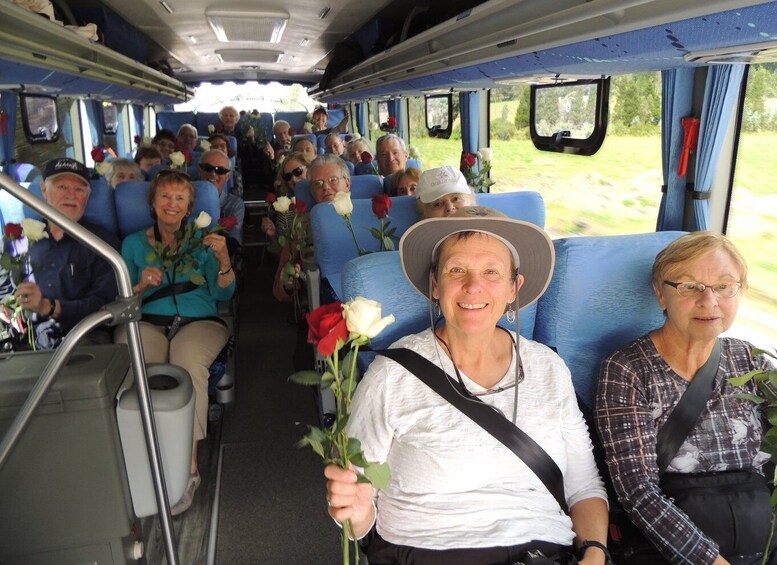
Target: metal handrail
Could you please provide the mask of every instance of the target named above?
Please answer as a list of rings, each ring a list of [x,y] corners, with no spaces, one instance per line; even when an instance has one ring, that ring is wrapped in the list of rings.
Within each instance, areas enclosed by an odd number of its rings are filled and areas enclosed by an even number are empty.
[[[130,357],[136,383],[141,419],[145,437],[153,484],[158,508],[167,561],[171,565],[179,565],[178,556],[165,480],[162,470],[160,448],[151,406],[144,358],[138,323],[140,312],[139,299],[134,295],[128,269],[120,253],[95,235],[16,183],[6,175],[0,172],[0,187],[50,221],[61,227],[65,232],[107,261],[112,266],[118,283],[119,295],[117,301],[90,315],[76,325],[66,336],[38,379],[33,389],[0,444],[0,470],[10,456],[11,452],[26,428],[35,410],[45,396],[61,367],[65,365],[78,341],[90,330],[104,323],[108,325],[127,324]]]

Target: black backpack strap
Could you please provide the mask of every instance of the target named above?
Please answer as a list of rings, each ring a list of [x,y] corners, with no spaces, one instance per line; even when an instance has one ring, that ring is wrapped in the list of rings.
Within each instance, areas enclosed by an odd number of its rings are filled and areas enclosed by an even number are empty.
[[[145,305],[153,301],[168,297],[169,296],[176,296],[194,290],[199,286],[188,280],[184,282],[166,286],[159,289],[147,297],[143,299],[143,304]]]
[[[669,417],[657,435],[657,463],[659,471],[659,476],[663,474],[687,437],[703,411],[714,389],[714,378],[718,371],[721,353],[720,341],[717,339],[708,360],[698,370]]]
[[[528,435],[491,407],[475,397],[467,398],[458,392],[458,383],[450,377],[441,369],[414,351],[403,348],[376,351],[376,353],[391,359],[403,366],[436,393],[455,407],[517,455],[537,476],[556,500],[565,513],[569,513],[564,491],[563,476],[560,469],[550,456]]]

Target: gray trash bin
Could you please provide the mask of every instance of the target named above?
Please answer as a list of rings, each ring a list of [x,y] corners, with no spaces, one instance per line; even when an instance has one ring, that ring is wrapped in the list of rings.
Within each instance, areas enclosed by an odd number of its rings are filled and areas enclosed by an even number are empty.
[[[188,482],[191,465],[195,395],[189,374],[180,367],[168,364],[148,364],[147,371],[150,394],[156,425],[169,501],[172,506],[181,498]],[[158,513],[142,425],[136,389],[134,385],[123,392],[117,406],[117,418],[134,510],[138,518]]]

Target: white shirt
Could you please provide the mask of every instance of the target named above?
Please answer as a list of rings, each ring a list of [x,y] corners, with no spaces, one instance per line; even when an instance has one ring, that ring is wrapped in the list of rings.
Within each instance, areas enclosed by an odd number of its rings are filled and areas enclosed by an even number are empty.
[[[397,544],[430,549],[506,546],[539,540],[568,545],[574,540],[571,521],[536,475],[512,452],[396,362],[378,356],[355,391],[348,433],[360,440],[368,461],[388,461],[392,477],[386,489],[377,493],[377,530],[385,540]],[[542,344],[520,338],[520,350],[526,378],[519,386],[517,425],[544,448],[562,470],[568,506],[590,497],[607,498],[596,468],[587,428],[577,405],[569,371],[559,356]],[[398,340],[392,347],[410,348],[454,376],[452,362],[437,345],[430,330]],[[499,393],[479,397],[482,401],[500,409],[508,418],[512,417],[515,392],[512,388]],[[512,384],[515,373],[515,358],[511,365],[497,387]],[[465,385],[473,394],[486,390],[462,374]]]

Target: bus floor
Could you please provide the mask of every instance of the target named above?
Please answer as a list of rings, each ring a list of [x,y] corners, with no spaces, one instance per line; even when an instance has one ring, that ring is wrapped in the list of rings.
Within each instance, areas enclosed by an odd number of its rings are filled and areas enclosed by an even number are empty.
[[[325,483],[320,459],[308,448],[299,448],[296,444],[310,425],[317,425],[317,411],[312,389],[289,383],[286,378],[293,372],[293,359],[297,330],[292,323],[291,305],[277,303],[271,295],[272,281],[277,262],[269,253],[262,261],[261,252],[250,252],[244,263],[236,360],[236,401],[225,409],[223,417],[210,423],[208,437],[199,444],[198,460],[203,481],[189,510],[174,519],[180,565],[254,565],[265,564],[322,565],[341,563],[339,531],[326,512]],[[158,519],[154,516],[143,521],[147,564],[166,564]]]

